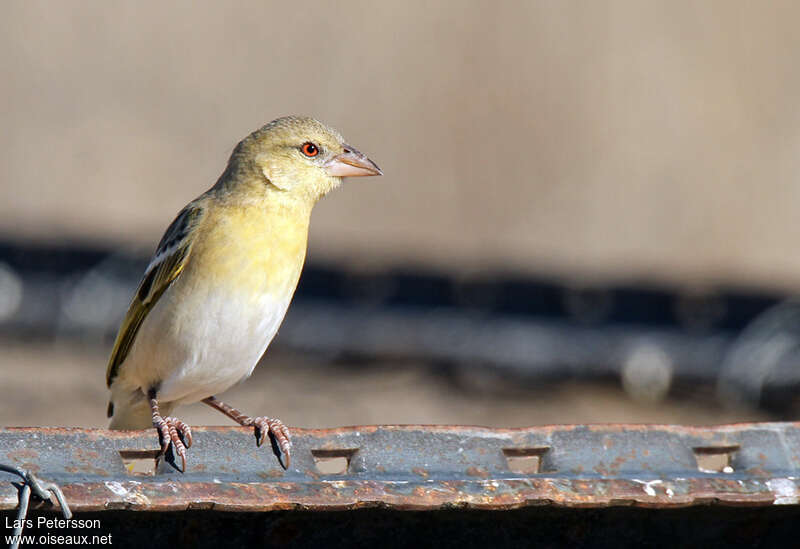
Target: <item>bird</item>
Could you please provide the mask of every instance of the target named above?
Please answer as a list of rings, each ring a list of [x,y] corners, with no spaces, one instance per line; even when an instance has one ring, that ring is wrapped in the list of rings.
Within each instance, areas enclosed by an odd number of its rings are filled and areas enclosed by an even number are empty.
[[[253,427],[258,447],[269,434],[283,469],[290,467],[291,440],[288,428],[278,419],[265,416],[251,417],[219,400],[216,395],[249,377],[277,332],[295,292],[305,260],[311,212],[318,200],[341,185],[343,177],[382,176],[382,171],[367,156],[345,142],[340,133],[311,117],[287,116],[272,121],[248,135],[236,145],[221,176],[212,187],[182,209],[161,238],[119,328],[106,369],[106,380],[110,393],[108,412],[110,430],[157,429],[161,458],[172,446],[171,464],[182,473],[186,470],[186,449],[192,445],[191,427],[171,414],[176,406],[202,401],[243,426]],[[175,455],[181,458],[181,468],[176,465]]]

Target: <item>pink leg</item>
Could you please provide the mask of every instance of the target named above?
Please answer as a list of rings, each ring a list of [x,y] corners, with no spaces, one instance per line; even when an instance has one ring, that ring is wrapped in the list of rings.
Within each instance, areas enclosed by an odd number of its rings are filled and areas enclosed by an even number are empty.
[[[158,430],[161,446],[161,454],[165,455],[170,445],[174,448],[175,454],[181,458],[182,466],[181,472],[185,472],[186,468],[186,448],[192,446],[192,436],[190,427],[180,420],[173,417],[169,417],[163,418],[160,414],[155,390],[151,389],[148,394],[152,415],[153,426]]]
[[[212,396],[203,400],[204,403],[218,410],[236,422],[243,426],[253,426],[254,428],[257,441],[257,446],[261,446],[267,435],[271,433],[277,442],[281,452],[285,457],[285,461],[284,468],[288,468],[290,464],[290,453],[292,445],[288,428],[279,420],[261,416],[253,418],[226,404]]]

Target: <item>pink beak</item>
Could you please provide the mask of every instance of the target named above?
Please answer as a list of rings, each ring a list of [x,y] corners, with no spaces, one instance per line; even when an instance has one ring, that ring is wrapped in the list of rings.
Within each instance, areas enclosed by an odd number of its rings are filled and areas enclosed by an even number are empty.
[[[334,157],[324,164],[324,168],[329,175],[337,177],[354,177],[382,175],[382,172],[375,163],[363,154],[354,148],[348,145],[344,145],[344,152]]]

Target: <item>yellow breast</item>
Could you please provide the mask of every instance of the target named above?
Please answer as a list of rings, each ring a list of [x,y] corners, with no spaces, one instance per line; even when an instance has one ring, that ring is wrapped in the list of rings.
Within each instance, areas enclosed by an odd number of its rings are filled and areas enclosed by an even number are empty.
[[[304,261],[306,252],[310,212],[299,206],[258,202],[242,205],[221,205],[210,211],[201,228],[188,265],[182,276],[196,289],[198,283],[203,286],[228,287],[233,291],[259,298],[266,293],[278,298],[291,296],[297,284]]]

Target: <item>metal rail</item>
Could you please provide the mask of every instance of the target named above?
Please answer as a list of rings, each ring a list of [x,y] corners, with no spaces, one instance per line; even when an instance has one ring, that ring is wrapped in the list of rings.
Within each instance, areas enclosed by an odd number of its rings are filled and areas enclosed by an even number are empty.
[[[601,507],[626,506],[669,508],[712,503],[741,506],[797,504],[800,498],[800,423],[765,423],[702,427],[659,425],[580,425],[501,429],[459,426],[361,426],[322,430],[294,429],[292,467],[284,471],[269,448],[256,448],[251,430],[237,427],[193,428],[194,444],[189,453],[188,470],[184,475],[156,463],[157,439],[151,431],[112,432],[103,430],[58,428],[7,428],[0,430],[0,462],[12,463],[59,484],[73,512],[128,510],[147,511],[209,510],[247,512],[281,510],[324,511],[376,507],[404,510],[429,510],[463,508],[501,510],[533,506]],[[19,493],[9,482],[0,484],[0,511],[15,509]]]

